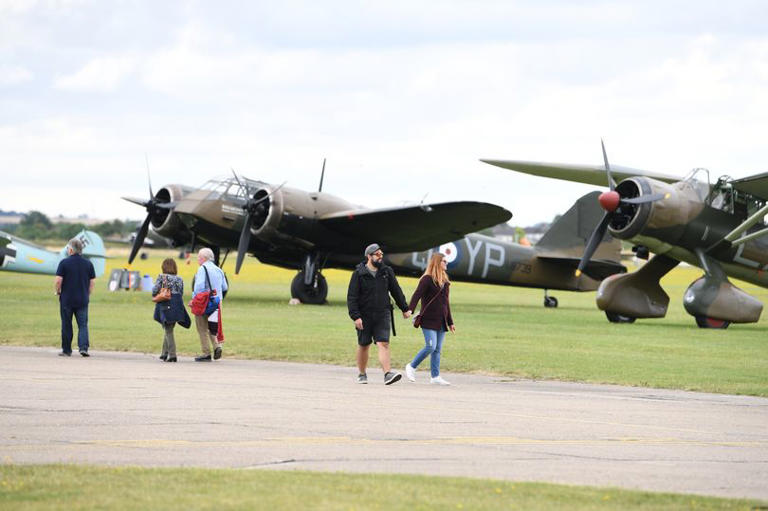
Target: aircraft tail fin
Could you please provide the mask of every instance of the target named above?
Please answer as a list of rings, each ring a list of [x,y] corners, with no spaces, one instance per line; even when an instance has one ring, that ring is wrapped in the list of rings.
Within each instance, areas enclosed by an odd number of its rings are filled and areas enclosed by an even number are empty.
[[[598,202],[599,192],[595,191],[587,194],[578,199],[567,212],[555,221],[536,245],[541,255],[556,258],[581,258],[595,225],[601,221],[604,213]],[[619,240],[612,237],[607,233],[593,256],[592,260],[610,261],[620,263],[621,244]]]
[[[95,232],[87,230],[83,230],[74,237],[81,240],[84,246],[82,255],[91,261],[94,266],[96,278],[101,276],[105,273],[106,257],[105,248],[102,238]],[[62,251],[66,257],[66,246]]]

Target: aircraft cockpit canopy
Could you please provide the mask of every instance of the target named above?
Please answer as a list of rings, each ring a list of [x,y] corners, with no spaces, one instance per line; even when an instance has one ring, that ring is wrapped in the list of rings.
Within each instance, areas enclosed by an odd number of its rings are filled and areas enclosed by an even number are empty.
[[[263,187],[264,183],[259,182],[240,177],[240,182],[233,176],[226,177],[214,178],[201,185],[200,189],[207,190],[211,192],[207,198],[211,200],[216,200],[222,198],[229,200],[246,200],[246,185],[253,191]]]

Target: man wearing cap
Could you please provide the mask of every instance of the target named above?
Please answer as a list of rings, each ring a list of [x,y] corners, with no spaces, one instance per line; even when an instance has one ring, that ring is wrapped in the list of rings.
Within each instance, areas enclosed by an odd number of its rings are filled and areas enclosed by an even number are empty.
[[[366,370],[369,357],[369,349],[372,342],[377,345],[379,361],[384,372],[384,384],[389,385],[401,379],[401,373],[391,370],[389,343],[391,314],[390,294],[394,299],[398,307],[403,313],[403,318],[411,316],[404,296],[392,268],[383,264],[383,253],[379,245],[374,243],[365,248],[364,254],[367,260],[360,263],[352,273],[347,298],[349,316],[354,322],[358,337],[357,362],[359,372],[357,383],[367,384]]]

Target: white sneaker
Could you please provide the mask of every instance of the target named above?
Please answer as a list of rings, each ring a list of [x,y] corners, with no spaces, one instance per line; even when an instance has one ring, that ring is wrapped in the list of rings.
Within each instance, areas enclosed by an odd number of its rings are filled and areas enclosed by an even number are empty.
[[[450,382],[449,382],[445,380],[440,376],[436,376],[438,377],[434,377],[430,378],[430,384],[439,385],[450,385]]]
[[[411,382],[416,382],[415,371],[416,373],[415,368],[411,367],[410,363],[405,366],[405,371],[407,379]]]

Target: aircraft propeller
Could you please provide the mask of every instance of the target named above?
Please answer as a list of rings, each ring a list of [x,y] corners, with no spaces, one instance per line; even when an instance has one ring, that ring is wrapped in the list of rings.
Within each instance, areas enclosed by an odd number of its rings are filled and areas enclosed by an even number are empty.
[[[237,255],[235,269],[235,274],[239,274],[240,269],[250,244],[251,230],[254,218],[258,218],[268,212],[268,206],[265,202],[286,183],[284,182],[265,196],[258,199],[253,198],[247,180],[244,185],[239,179],[233,168],[232,170],[233,174],[238,184],[245,192],[247,199],[246,203],[242,207],[245,212],[245,217],[238,244]]]
[[[602,208],[606,211],[600,222],[592,233],[586,247],[575,274],[579,277],[586,266],[602,240],[609,225],[617,211],[620,205],[625,204],[636,205],[653,202],[661,199],[668,198],[666,194],[658,193],[629,198],[623,198],[616,189],[616,184],[612,177],[609,163],[603,140],[601,138],[601,144],[609,190],[600,194],[598,200]]]
[[[155,196],[152,189],[148,160],[147,163],[147,173],[150,198],[146,201],[131,197],[121,197],[126,201],[143,206],[147,211],[147,216],[141,226],[134,240],[128,260],[129,265],[133,262],[146,237],[150,223],[154,214],[159,215],[167,215],[167,211],[163,212],[162,210],[170,210],[176,205],[175,202],[166,201],[162,201]]]

